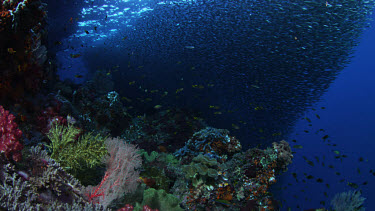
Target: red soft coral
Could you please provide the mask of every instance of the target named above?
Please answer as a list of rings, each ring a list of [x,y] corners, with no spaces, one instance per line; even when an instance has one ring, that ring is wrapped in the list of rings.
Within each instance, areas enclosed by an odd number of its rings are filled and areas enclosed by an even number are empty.
[[[9,158],[11,155],[13,160],[17,162],[21,160],[22,158],[21,150],[23,149],[23,145],[19,142],[19,140],[22,136],[22,131],[18,129],[18,126],[14,121],[15,118],[13,114],[11,114],[1,106],[0,107],[0,152],[4,152],[6,157]]]

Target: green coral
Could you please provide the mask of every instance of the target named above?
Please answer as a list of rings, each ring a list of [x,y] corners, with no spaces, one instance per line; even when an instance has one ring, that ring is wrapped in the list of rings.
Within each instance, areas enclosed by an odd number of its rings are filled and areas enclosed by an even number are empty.
[[[179,164],[179,160],[172,154],[166,153],[159,153],[155,151],[152,151],[150,154],[145,151],[144,149],[140,149],[139,152],[142,157],[146,159],[143,160],[149,163],[153,162],[157,160],[159,162],[163,162],[167,164],[165,165],[175,165]]]
[[[139,152],[141,156],[145,158],[145,161],[150,162],[148,163],[155,161],[155,160],[159,155],[159,153],[155,151],[152,151],[150,154],[150,156],[144,149],[140,149]]]
[[[156,182],[155,183],[152,187],[158,189],[163,189],[168,191],[169,189],[170,183],[173,182],[172,180],[165,175],[164,169],[162,169],[155,167],[147,167],[144,172],[141,173],[141,176],[144,178],[152,179]]]
[[[199,154],[199,155],[193,158],[193,162],[192,162],[188,165],[184,165],[182,168],[185,173],[185,178],[188,179],[192,180],[192,183],[195,188],[198,184],[204,183],[207,184],[214,181],[217,177],[218,176],[218,172],[216,169],[218,165],[218,162],[213,158],[208,158],[208,157],[201,154]]]
[[[135,207],[134,206],[134,211],[139,211],[143,210],[143,206],[146,205],[153,209],[173,211],[183,211],[183,209],[179,206],[180,202],[180,200],[176,197],[171,194],[167,194],[165,190],[159,189],[161,190],[152,189],[154,188],[150,188],[146,190],[145,189],[143,196],[143,200],[141,204],[137,203]]]
[[[193,162],[197,163],[201,163],[208,166],[213,167],[213,166],[217,166],[218,164],[217,160],[214,158],[210,158],[201,154],[199,154],[199,155],[193,158]]]
[[[157,189],[163,189],[168,191],[174,179],[169,178],[165,172],[175,172],[175,167],[179,165],[179,160],[175,158],[172,154],[164,153],[159,153],[153,150],[149,155],[145,150],[141,149],[139,152],[143,159],[144,164],[143,167],[144,168],[140,175],[144,178],[150,179],[156,182],[150,186]]]
[[[70,124],[67,126],[57,124],[52,126],[47,135],[51,142],[51,143],[47,145],[48,149],[52,152],[51,157],[55,160],[60,163],[60,165],[71,172],[75,172],[83,168],[92,168],[102,163],[102,158],[107,155],[107,151],[104,142],[105,138],[101,137],[98,135],[95,136],[90,133],[82,135],[77,140],[77,136],[80,134],[81,130],[77,128]]]
[[[165,161],[168,162],[166,163],[171,165],[173,166],[177,165],[181,162],[172,154],[164,153],[165,159]]]

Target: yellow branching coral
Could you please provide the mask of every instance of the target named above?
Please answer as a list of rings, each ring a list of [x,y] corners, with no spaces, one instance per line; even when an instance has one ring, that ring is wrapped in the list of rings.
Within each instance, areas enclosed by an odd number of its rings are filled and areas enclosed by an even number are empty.
[[[83,168],[92,168],[102,163],[102,158],[107,155],[107,151],[104,142],[107,137],[101,137],[98,135],[95,136],[90,133],[82,135],[78,138],[76,137],[80,135],[81,130],[77,128],[70,124],[67,126],[57,124],[52,126],[47,135],[51,142],[51,143],[46,146],[52,151],[51,158],[55,159],[61,166],[70,171],[73,172]]]

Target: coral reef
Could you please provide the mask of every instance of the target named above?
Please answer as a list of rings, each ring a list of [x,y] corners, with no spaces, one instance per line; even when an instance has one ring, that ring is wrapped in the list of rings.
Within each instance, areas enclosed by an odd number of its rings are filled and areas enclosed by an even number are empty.
[[[277,203],[272,197],[269,191],[269,187],[276,182],[276,174],[278,169],[282,169],[290,163],[284,159],[278,160],[279,151],[274,148],[269,148],[262,150],[255,148],[244,152],[239,152],[231,156],[224,154],[214,157],[204,151],[199,153],[198,156],[192,158],[190,164],[185,164],[186,160],[181,159],[181,170],[175,172],[181,176],[177,178],[171,192],[182,200],[182,204],[186,209],[201,210],[214,208],[222,210],[238,210],[251,205],[247,204],[251,201],[254,209],[266,209],[273,210],[277,209]],[[283,145],[283,149],[287,152],[291,151],[289,145],[285,142],[281,142],[275,145]],[[195,152],[191,144],[188,153]],[[224,161],[222,157],[231,157]],[[197,144],[199,151],[201,145]],[[183,148],[184,152],[186,152],[186,147]],[[177,153],[181,153],[180,149]]]
[[[122,136],[123,137],[132,143],[137,145],[148,152],[154,151],[165,152],[172,152],[184,146],[187,139],[188,139],[196,132],[205,127],[205,122],[194,116],[192,112],[180,109],[168,109],[156,113],[156,114],[149,116],[139,116],[133,119],[132,123]]]
[[[23,149],[23,145],[19,142],[19,140],[22,136],[22,131],[18,129],[18,126],[14,121],[15,118],[13,114],[11,114],[1,106],[0,107],[0,152],[4,152],[6,157],[8,158],[13,157],[11,158],[15,161],[20,161],[22,158],[21,150]]]
[[[234,137],[229,136],[229,131],[225,129],[219,129],[208,127],[199,131],[193,134],[193,135],[187,142],[183,148],[179,149],[180,150],[174,154],[177,156],[183,156],[188,159],[184,162],[191,162],[192,157],[196,156],[200,153],[206,154],[210,157],[216,158],[220,162],[224,162],[235,153],[241,151],[242,147],[239,141]]]
[[[127,112],[125,107],[123,106],[119,96],[116,92],[112,91],[106,94],[102,95],[97,95],[96,91],[91,91],[90,86],[86,86],[88,87],[83,87],[73,93],[73,99],[72,103],[80,112],[79,118],[84,122],[86,128],[91,129],[95,129],[100,128],[104,131],[108,132],[113,136],[119,136],[129,125],[131,120],[131,116]]]
[[[274,143],[272,147],[263,150],[255,148],[241,153],[241,146],[238,140],[230,136],[227,130],[211,128],[206,128],[192,134],[185,146],[178,150],[174,154],[163,152],[141,150],[119,138],[109,138],[104,142],[106,150],[103,150],[103,139],[90,133],[82,134],[85,129],[79,129],[67,118],[66,123],[59,120],[50,119],[47,114],[50,129],[46,136],[51,140],[46,145],[51,155],[57,161],[50,159],[47,155],[27,156],[32,168],[20,170],[16,176],[25,179],[41,195],[29,202],[23,198],[16,199],[32,205],[39,204],[58,207],[67,206],[89,206],[99,205],[103,208],[130,210],[163,210],[168,205],[163,205],[163,200],[174,197],[173,209],[179,210],[183,209],[196,210],[212,209],[227,210],[238,210],[247,208],[277,210],[277,203],[272,197],[269,191],[270,186],[276,182],[276,174],[284,170],[291,162],[292,157],[291,150],[287,142]],[[98,185],[83,187],[81,183],[92,176],[99,177],[102,167],[93,169],[89,172],[80,169],[98,166],[102,158],[108,150],[109,156],[105,158],[107,166],[103,178]],[[156,143],[151,134],[147,134],[145,128],[152,121],[144,120],[140,130],[127,130],[127,136],[135,139],[140,136],[145,142]],[[53,174],[50,163],[55,163],[59,161],[60,177],[54,177],[53,182],[48,175]],[[67,182],[66,178],[72,177],[65,170],[73,173],[82,182]],[[111,97],[108,102],[115,103],[116,94]],[[23,191],[29,191],[26,185]],[[58,112],[51,112],[53,117]],[[163,134],[162,130],[154,133]],[[50,203],[42,201],[50,199]]]
[[[82,194],[81,195],[82,186],[79,181],[61,168],[59,164],[48,156],[46,151],[42,150],[41,147],[31,147],[27,153],[24,164],[25,165],[24,169],[20,170],[15,165],[8,163],[1,167],[0,184],[0,209],[11,210],[99,210],[105,210],[101,205],[93,205],[85,200]],[[4,160],[0,157],[1,161],[0,163],[4,163]]]
[[[47,58],[47,49],[44,44],[46,40],[47,31],[43,28],[46,24],[46,19],[45,4],[38,0],[18,0],[14,1],[4,0],[0,0],[0,7],[0,70],[0,100],[9,104],[27,99],[28,101],[32,101],[32,95],[36,93],[40,88],[49,75],[49,69],[46,64]]]

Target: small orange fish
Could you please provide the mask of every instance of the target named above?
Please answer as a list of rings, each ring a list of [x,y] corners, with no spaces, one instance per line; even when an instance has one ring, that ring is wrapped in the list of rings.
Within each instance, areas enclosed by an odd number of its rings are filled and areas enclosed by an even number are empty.
[[[74,76],[77,78],[83,78],[83,75],[80,75],[78,74]]]

